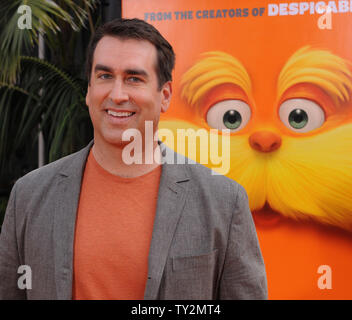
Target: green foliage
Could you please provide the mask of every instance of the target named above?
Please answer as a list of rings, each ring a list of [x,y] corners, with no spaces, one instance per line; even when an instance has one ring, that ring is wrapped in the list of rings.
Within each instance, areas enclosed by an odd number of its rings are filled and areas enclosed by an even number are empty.
[[[29,50],[38,44],[39,34],[45,34],[50,41],[48,43],[55,47],[55,38],[62,30],[64,26],[69,26],[71,30],[78,31],[84,26],[90,11],[95,5],[96,0],[88,0],[75,2],[70,0],[53,1],[33,0],[5,0],[0,2],[0,12],[4,14],[0,20],[1,29],[0,38],[1,47],[0,48],[0,63],[2,70],[0,77],[0,82],[14,82],[16,79],[16,75],[20,66],[19,58],[24,50]],[[17,26],[20,15],[17,11],[21,5],[27,5],[31,10],[31,18],[32,29],[21,29]],[[68,10],[63,10],[64,6]]]
[[[0,64],[0,199],[0,222],[4,211],[4,205],[7,201],[12,185],[19,177],[36,168],[37,164],[37,145],[39,132],[43,132],[45,143],[45,161],[50,162],[76,151],[86,145],[88,141],[92,139],[93,132],[85,102],[87,83],[82,77],[85,46],[88,44],[91,33],[94,28],[92,14],[96,6],[96,0],[79,0],[75,1],[67,0],[48,1],[38,0],[1,0],[0,5]],[[30,6],[32,13],[32,29],[21,29],[17,27],[17,21],[20,16],[16,11],[21,4]],[[45,60],[37,59],[39,32],[44,35],[46,49],[45,54]],[[89,30],[85,26],[89,20]]]
[[[43,130],[48,150],[48,158],[50,162],[74,151],[85,144],[86,140],[80,133],[83,123],[89,131],[89,117],[85,103],[85,92],[87,85],[85,81],[75,78],[48,62],[37,58],[24,56],[20,58],[21,71],[18,83],[15,85],[0,83],[0,121],[2,125],[0,131],[0,170],[4,171],[9,164],[7,155],[22,149],[27,143],[35,144],[39,130]],[[28,142],[28,137],[35,137],[32,142]]]

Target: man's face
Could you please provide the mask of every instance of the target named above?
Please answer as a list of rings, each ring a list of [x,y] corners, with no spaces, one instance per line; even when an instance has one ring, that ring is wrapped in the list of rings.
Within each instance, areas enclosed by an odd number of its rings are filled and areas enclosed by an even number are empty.
[[[122,142],[122,134],[126,129],[133,128],[138,129],[144,139],[145,121],[153,121],[154,133],[157,129],[160,112],[165,112],[168,108],[171,96],[171,82],[166,82],[159,91],[156,71],[157,55],[156,49],[153,44],[145,40],[121,39],[105,35],[98,43],[95,50],[92,65],[91,78],[86,97],[86,101],[94,129],[95,144],[122,146],[130,142]]]

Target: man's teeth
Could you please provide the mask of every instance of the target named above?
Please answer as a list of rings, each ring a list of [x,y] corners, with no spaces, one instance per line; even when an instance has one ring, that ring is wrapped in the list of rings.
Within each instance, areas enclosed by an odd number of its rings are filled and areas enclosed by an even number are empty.
[[[117,112],[110,110],[109,110],[106,112],[110,115],[117,117],[127,117],[132,115],[134,113],[132,112]]]

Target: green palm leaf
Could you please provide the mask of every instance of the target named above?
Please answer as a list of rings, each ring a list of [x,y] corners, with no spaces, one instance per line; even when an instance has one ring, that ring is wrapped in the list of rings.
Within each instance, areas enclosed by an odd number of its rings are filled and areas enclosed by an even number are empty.
[[[98,0],[0,0],[0,9],[0,129],[0,225],[8,196],[14,182],[21,176],[37,167],[37,160],[38,154],[37,147],[39,132],[44,135],[45,145],[45,159],[49,162],[76,151],[87,144],[94,134],[85,102],[86,81],[80,78],[84,46],[81,45],[88,42],[90,34],[83,29],[85,22],[89,20],[90,31],[92,35],[94,25],[91,15]],[[20,16],[16,11],[22,4],[31,7],[32,28],[22,30],[16,25]],[[36,58],[37,54],[37,46],[40,32],[44,35],[47,61]]]
[[[6,13],[0,21],[3,27],[0,36],[0,64],[2,67],[2,71],[0,75],[0,81],[5,82],[14,82],[16,79],[16,72],[20,66],[19,61],[19,57],[24,51],[29,52],[38,44],[39,34],[41,33],[51,37],[61,31],[60,23],[67,23],[74,31],[78,31],[81,27],[85,26],[85,22],[89,14],[89,10],[95,6],[97,0],[84,0],[79,3],[69,0],[54,1],[50,0],[8,0],[0,2],[0,12]],[[31,11],[31,29],[19,29],[18,22],[21,16],[17,11],[19,7],[24,5],[28,6]],[[62,9],[66,6],[67,10]],[[86,9],[82,8],[82,4]]]
[[[0,131],[0,168],[4,168],[8,160],[7,155],[21,149],[27,143],[28,137],[34,137],[31,144],[37,140],[39,130],[43,131],[47,145],[47,159],[51,161],[70,153],[87,142],[87,137],[79,133],[83,126],[88,128],[90,139],[91,135],[88,110],[85,104],[85,92],[87,83],[71,76],[51,63],[32,57],[21,57],[21,71],[17,87],[6,83],[0,83],[0,121],[3,125]]]

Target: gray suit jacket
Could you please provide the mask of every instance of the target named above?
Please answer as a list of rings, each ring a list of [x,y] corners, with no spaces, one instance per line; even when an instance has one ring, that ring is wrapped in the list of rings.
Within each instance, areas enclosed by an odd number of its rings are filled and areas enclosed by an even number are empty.
[[[265,269],[245,190],[232,180],[220,175],[212,175],[209,169],[199,164],[172,164],[176,154],[161,144],[164,163],[162,169],[156,214],[148,262],[148,276],[144,299],[267,299],[267,287]],[[0,299],[72,299],[74,229],[82,177],[91,142],[87,147],[78,152],[31,172],[17,181],[11,193],[0,238]],[[17,282],[22,274],[17,272],[20,265],[30,266],[32,273],[32,289],[19,289]]]

